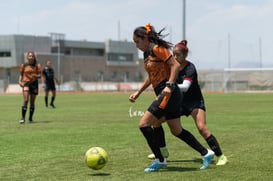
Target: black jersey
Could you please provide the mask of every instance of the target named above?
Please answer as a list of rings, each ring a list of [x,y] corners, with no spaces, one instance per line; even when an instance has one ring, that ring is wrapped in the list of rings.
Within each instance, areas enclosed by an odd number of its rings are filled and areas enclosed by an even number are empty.
[[[45,84],[47,85],[51,85],[55,84],[54,79],[54,70],[51,68],[44,68],[42,72],[42,73],[44,76],[45,80]]]
[[[192,83],[191,84],[189,88],[186,92],[183,92],[183,97],[182,106],[184,110],[182,110],[187,112],[187,113],[182,115],[187,115],[195,108],[200,108],[205,110],[205,108],[203,96],[198,81],[198,75],[195,67],[194,64],[188,61],[187,60],[186,66],[181,70],[180,71],[177,78],[177,82],[178,84],[182,84],[184,80],[188,80]]]

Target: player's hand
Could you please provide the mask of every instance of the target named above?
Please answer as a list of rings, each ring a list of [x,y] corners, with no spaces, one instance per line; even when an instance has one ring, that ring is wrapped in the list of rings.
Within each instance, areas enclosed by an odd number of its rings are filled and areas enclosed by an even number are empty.
[[[129,97],[129,101],[133,103],[134,102],[135,102],[139,95],[139,91],[136,91],[136,92],[130,95]]]
[[[165,87],[161,93],[162,96],[167,96],[171,95],[172,91],[170,87]]]
[[[23,81],[20,81],[19,83],[20,87],[24,87],[24,85],[25,85]]]

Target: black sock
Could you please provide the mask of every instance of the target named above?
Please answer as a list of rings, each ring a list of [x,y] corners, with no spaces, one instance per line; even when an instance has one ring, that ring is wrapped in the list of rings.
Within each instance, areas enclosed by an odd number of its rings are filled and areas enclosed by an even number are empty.
[[[221,156],[222,154],[222,152],[218,142],[216,138],[211,134],[206,140],[211,149],[213,150],[216,156]]]
[[[160,127],[154,128],[154,133],[156,138],[158,138],[158,139],[157,141],[160,148],[165,147],[166,147],[165,137],[164,130],[162,126],[162,124]]]
[[[55,96],[52,96],[51,99],[51,104],[50,102],[51,106],[54,102],[55,98]]]
[[[25,117],[27,110],[27,106],[22,106],[21,111],[22,109],[21,113],[22,111],[22,119],[26,120],[25,119]]]
[[[48,96],[45,96],[45,104],[47,108],[48,106]]]
[[[34,112],[35,108],[36,107],[32,106],[30,107],[29,120],[29,121],[33,121],[32,117],[33,117]]]
[[[179,138],[185,142],[191,147],[195,150],[199,152],[202,156],[206,155],[208,152],[206,148],[202,146],[194,136],[188,131],[184,129],[183,129],[181,133],[177,136]]]
[[[155,156],[155,158],[158,158],[162,163],[164,160],[164,159],[161,153],[158,145],[156,141],[156,139],[159,139],[155,137],[153,129],[150,127],[144,127],[140,128],[140,129],[146,139],[147,142],[150,148],[154,154]]]

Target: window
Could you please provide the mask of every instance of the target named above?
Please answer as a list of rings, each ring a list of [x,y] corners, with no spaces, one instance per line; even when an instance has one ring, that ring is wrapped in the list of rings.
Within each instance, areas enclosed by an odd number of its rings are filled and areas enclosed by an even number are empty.
[[[108,56],[108,61],[112,61],[123,62],[133,62],[133,54],[117,53],[109,53]]]
[[[11,57],[11,52],[9,51],[0,51],[0,57]]]

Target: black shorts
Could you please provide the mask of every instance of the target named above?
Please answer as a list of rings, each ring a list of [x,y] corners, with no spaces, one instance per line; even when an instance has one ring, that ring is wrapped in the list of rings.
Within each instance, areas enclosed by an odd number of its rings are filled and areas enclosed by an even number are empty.
[[[38,81],[35,81],[31,83],[26,83],[23,88],[23,91],[27,91],[30,93],[28,94],[38,95],[39,91],[39,86]]]
[[[44,90],[47,91],[55,91],[56,90],[55,83],[47,84],[49,83],[45,84]]]
[[[189,116],[194,109],[201,109],[205,111],[206,111],[205,104],[203,100],[195,100],[197,101],[189,102],[183,102],[180,109],[181,113],[181,116]]]
[[[148,111],[154,115],[157,119],[159,119],[163,117],[167,120],[178,118],[180,117],[180,107],[181,94],[178,87],[175,88],[172,93],[171,96],[162,96],[159,94],[158,93],[162,91],[165,87],[165,83],[164,82],[164,86],[160,87],[161,91],[157,90],[155,90],[157,96],[158,96],[155,101],[154,100],[150,106],[149,105]]]

